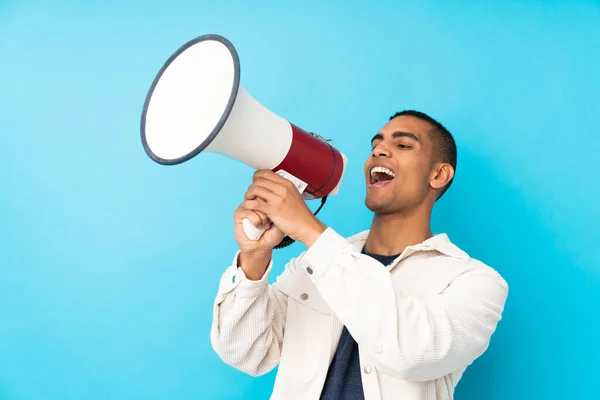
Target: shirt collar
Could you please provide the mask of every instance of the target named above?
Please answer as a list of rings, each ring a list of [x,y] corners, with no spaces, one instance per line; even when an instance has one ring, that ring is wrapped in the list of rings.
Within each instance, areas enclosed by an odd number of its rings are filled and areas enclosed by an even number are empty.
[[[462,259],[468,259],[469,255],[452,243],[446,233],[441,233],[435,235],[421,243],[407,247],[403,253],[404,256],[411,254],[417,251],[428,251],[435,250],[451,257]],[[370,230],[366,230],[348,238],[348,240],[356,251],[361,251],[365,244]]]

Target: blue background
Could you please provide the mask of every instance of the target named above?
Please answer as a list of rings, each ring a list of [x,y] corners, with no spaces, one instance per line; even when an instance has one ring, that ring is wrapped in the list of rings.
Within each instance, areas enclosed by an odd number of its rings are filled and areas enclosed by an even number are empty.
[[[232,212],[241,200],[253,172],[249,167],[221,156],[206,154],[174,168],[157,165],[144,154],[139,137],[139,120],[145,95],[160,66],[180,44],[203,33],[219,33],[231,39],[240,54],[243,84],[258,101],[298,125],[330,138],[351,160],[341,193],[330,200],[319,216],[345,236],[367,228],[372,217],[363,204],[362,164],[369,151],[369,140],[394,111],[411,107],[434,115],[455,134],[459,149],[457,179],[434,213],[433,230],[446,233],[463,249],[496,268],[508,280],[511,290],[504,315],[488,352],[474,363],[457,387],[457,399],[585,399],[598,393],[600,274],[597,259],[599,229],[600,9],[598,2],[514,1],[379,2],[371,5],[338,1],[304,1],[297,4],[230,2],[45,2],[0,0],[0,399],[265,399],[270,393],[275,373],[253,379],[223,364],[212,351],[209,340],[212,304],[219,279],[236,249],[232,234]],[[282,271],[284,262],[304,249],[299,245],[277,252],[277,265],[271,280]]]

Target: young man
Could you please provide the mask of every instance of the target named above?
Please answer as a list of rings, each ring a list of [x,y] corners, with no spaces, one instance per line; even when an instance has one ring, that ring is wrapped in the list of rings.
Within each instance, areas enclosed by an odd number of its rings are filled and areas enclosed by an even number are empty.
[[[438,122],[421,112],[405,111],[394,115],[372,140],[372,148],[364,167],[367,188],[366,206],[375,214],[370,229],[346,239],[315,217],[292,184],[270,171],[257,171],[243,203],[234,213],[234,233],[240,249],[221,279],[215,303],[211,340],[213,348],[224,362],[252,376],[264,374],[279,366],[271,399],[368,399],[436,400],[452,399],[455,387],[466,368],[485,351],[501,317],[508,292],[508,285],[495,270],[470,257],[451,242],[445,234],[432,235],[430,221],[434,204],[452,183],[456,166],[456,146],[450,133]],[[272,250],[285,234],[304,244],[308,249],[287,264],[284,271],[271,286],[267,279],[272,266]],[[268,229],[259,241],[249,241],[244,234],[241,221],[247,217],[257,226],[264,224]]]

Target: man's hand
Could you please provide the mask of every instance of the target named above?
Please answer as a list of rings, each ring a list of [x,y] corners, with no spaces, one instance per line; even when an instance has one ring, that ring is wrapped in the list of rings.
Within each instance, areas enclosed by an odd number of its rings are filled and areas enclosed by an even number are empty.
[[[251,280],[259,280],[264,274],[272,257],[273,248],[280,243],[284,236],[282,232],[267,219],[266,214],[256,211],[245,210],[241,204],[234,212],[234,232],[235,238],[240,249],[240,255],[238,261],[238,266],[242,268],[247,278]],[[254,226],[266,228],[266,230],[258,241],[250,240],[245,234],[242,221],[247,217]]]
[[[293,183],[269,170],[261,170],[254,173],[252,185],[247,190],[243,206],[245,210],[257,212],[267,216],[270,221],[285,234],[309,247],[314,243],[326,228],[313,214],[306,204],[300,193]]]
[[[271,223],[266,215],[262,212],[244,209],[242,204],[234,211],[234,233],[236,241],[242,253],[251,254],[270,253],[276,245],[280,243],[284,235],[278,228]],[[256,241],[249,239],[246,235],[244,230],[242,220],[248,218],[252,224],[258,228],[262,228],[266,229],[260,239]]]

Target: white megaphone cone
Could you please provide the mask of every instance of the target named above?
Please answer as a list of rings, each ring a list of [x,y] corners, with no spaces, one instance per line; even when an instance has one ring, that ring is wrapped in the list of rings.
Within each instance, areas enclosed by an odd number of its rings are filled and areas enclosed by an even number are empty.
[[[238,55],[232,44],[220,35],[203,35],[188,42],[178,49],[167,61],[154,80],[145,101],[141,123],[141,135],[144,148],[149,157],[160,164],[171,165],[182,163],[203,152],[218,153],[240,161],[256,169],[270,169],[293,182],[306,199],[323,198],[338,192],[347,161],[345,156],[324,140],[299,128],[271,111],[251,97],[240,83],[240,68]],[[244,230],[249,239],[258,240],[264,231],[255,228],[248,220],[244,220]]]

